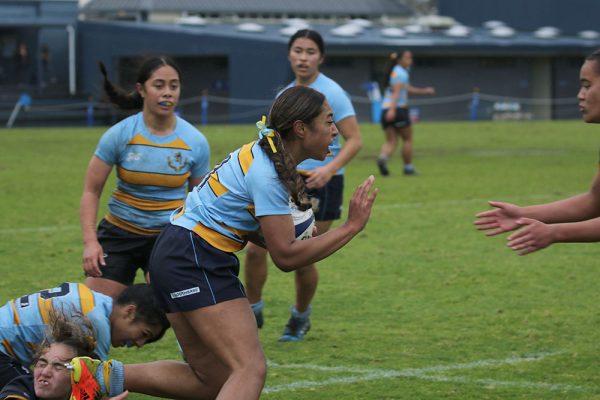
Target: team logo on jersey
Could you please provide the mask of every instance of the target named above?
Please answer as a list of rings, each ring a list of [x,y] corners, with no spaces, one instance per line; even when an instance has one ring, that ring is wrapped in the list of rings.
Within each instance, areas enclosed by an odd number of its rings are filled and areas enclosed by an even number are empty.
[[[131,162],[139,161],[141,158],[141,154],[136,152],[129,152],[127,155],[126,161]]]
[[[182,152],[177,152],[172,157],[170,156],[167,158],[168,166],[172,169],[177,172],[179,172],[182,170],[189,164],[187,160],[184,159],[181,153]]]

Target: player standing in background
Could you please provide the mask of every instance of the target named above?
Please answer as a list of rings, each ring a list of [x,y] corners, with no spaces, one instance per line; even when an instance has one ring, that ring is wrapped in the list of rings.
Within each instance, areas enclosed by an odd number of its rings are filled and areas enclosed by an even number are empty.
[[[304,240],[297,240],[289,203],[290,199],[302,210],[311,206],[304,192],[304,183],[296,169],[299,162],[309,158],[324,160],[329,152],[329,145],[337,134],[331,108],[321,93],[301,85],[286,90],[276,99],[271,109],[268,123],[259,123],[259,140],[242,146],[211,171],[201,184],[189,193],[184,206],[172,219],[172,223],[161,232],[150,259],[150,277],[156,293],[162,300],[186,360],[206,387],[197,393],[197,398],[209,398],[245,400],[258,399],[266,378],[266,361],[259,342],[255,319],[238,276],[239,261],[233,252],[243,249],[249,239],[256,240],[259,229],[274,262],[281,270],[290,271],[327,257],[344,246],[364,228],[370,215],[377,191],[369,195],[374,179],[372,175],[358,187],[351,199],[346,222],[322,235]]]
[[[295,33],[288,42],[288,59],[296,79],[285,88],[298,85],[307,86],[320,92],[325,96],[333,111],[333,118],[339,132],[345,141],[343,148],[338,135],[330,145],[330,153],[325,160],[308,159],[298,165],[298,170],[305,180],[308,195],[311,200],[316,221],[317,234],[322,234],[328,231],[334,220],[340,219],[343,200],[344,178],[344,167],[358,152],[363,145],[354,109],[348,95],[340,85],[319,71],[319,66],[323,63],[325,53],[323,40],[320,34],[314,30],[304,29]],[[302,340],[310,328],[311,303],[316,293],[319,278],[316,264],[310,264],[295,270],[296,299],[291,308],[291,314],[280,341],[291,341]],[[248,299],[252,306],[259,329],[263,324],[263,308],[262,291],[267,279],[267,250],[250,243],[247,247],[245,263],[245,280]]]
[[[149,57],[141,65],[136,82],[135,91],[128,93],[108,80],[105,68],[101,64],[101,70],[104,76],[104,89],[110,100],[124,110],[142,110],[111,127],[102,137],[88,166],[80,208],[80,219],[84,244],[83,267],[87,276],[85,284],[94,290],[116,298],[121,291],[134,282],[137,269],[141,268],[147,276],[148,259],[157,236],[162,228],[168,224],[171,212],[182,205],[188,190],[197,185],[209,170],[209,146],[204,136],[189,123],[174,114],[181,93],[181,74],[179,68],[169,57]],[[109,212],[96,228],[99,200],[105,184],[114,165],[117,171],[117,186],[108,202]]]
[[[379,169],[382,175],[387,177],[390,173],[387,164],[388,158],[392,156],[398,146],[398,136],[403,139],[402,154],[404,165],[404,175],[409,176],[417,174],[412,164],[413,134],[408,105],[408,95],[434,95],[436,90],[432,87],[419,88],[410,85],[409,72],[413,62],[412,53],[408,50],[404,50],[398,53],[391,53],[390,58],[390,63],[386,77],[384,98],[382,104],[381,124],[386,137],[386,142],[382,145],[377,163]]]
[[[514,233],[508,236],[506,244],[520,255],[525,255],[545,248],[555,243],[580,242],[600,242],[600,171],[599,169],[588,192],[569,198],[549,203],[527,206],[519,206],[509,203],[494,201],[488,202],[494,209],[477,214],[475,224],[479,230],[487,230],[489,236],[519,229]],[[588,56],[582,66],[580,72],[580,89],[577,96],[580,110],[584,121],[588,123],[600,123],[600,48]]]

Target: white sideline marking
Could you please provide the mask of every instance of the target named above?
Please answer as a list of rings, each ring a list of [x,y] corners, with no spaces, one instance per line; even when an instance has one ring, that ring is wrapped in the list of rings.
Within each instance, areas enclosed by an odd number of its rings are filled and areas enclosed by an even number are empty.
[[[587,388],[574,385],[520,381],[505,381],[490,379],[474,379],[458,376],[430,375],[432,373],[437,373],[447,371],[469,369],[502,365],[508,365],[526,362],[539,361],[546,357],[560,354],[560,352],[542,353],[524,357],[513,357],[496,360],[481,360],[472,362],[420,368],[411,368],[400,370],[368,369],[340,367],[329,367],[310,364],[289,364],[285,365],[269,362],[269,367],[275,368],[298,369],[307,369],[315,371],[355,374],[329,378],[321,381],[314,381],[304,380],[281,385],[267,386],[262,390],[264,394],[301,389],[306,389],[337,384],[347,384],[362,381],[378,380],[402,377],[407,378],[413,378],[441,382],[454,382],[487,386],[506,386],[542,389],[554,391],[583,391]]]
[[[38,227],[16,228],[8,228],[0,229],[0,235],[3,234],[8,235],[17,234],[40,233],[52,232],[61,231],[67,231],[81,228],[79,225],[62,225],[60,226],[44,226]]]
[[[547,199],[549,200],[554,199],[571,197],[575,194],[554,194],[536,194],[525,196],[518,196],[518,198],[513,198],[501,196],[496,196],[493,198],[477,198],[454,200],[446,200],[423,202],[393,203],[394,204],[375,204],[374,210],[381,209],[406,208],[416,208],[454,206],[460,206],[477,203],[482,205],[482,212],[486,207],[490,209],[492,208],[488,205],[488,201],[495,200],[505,202],[519,202],[524,200]]]
[[[376,204],[374,209],[415,208],[435,207],[433,208],[448,206],[459,206],[477,203],[482,204],[482,212],[490,198],[485,199],[481,198],[479,199],[442,200],[441,201],[419,202],[398,203],[390,204]],[[6,228],[0,229],[0,235],[7,235],[51,232],[60,231],[67,231],[80,229],[80,225],[62,225],[60,226],[45,226],[37,227],[15,228]],[[533,199],[551,199],[559,197],[563,198],[572,196],[573,195],[562,194],[558,196],[555,194],[537,194],[526,196],[520,196],[516,199],[504,198],[500,201],[509,201]]]

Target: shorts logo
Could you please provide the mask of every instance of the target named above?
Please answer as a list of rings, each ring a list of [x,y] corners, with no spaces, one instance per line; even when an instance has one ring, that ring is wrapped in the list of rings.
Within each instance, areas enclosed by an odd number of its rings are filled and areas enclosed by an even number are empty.
[[[181,291],[175,292],[170,293],[170,297],[173,299],[179,298],[191,295],[197,293],[201,292],[200,291],[199,287],[194,287],[192,288],[186,289]]]

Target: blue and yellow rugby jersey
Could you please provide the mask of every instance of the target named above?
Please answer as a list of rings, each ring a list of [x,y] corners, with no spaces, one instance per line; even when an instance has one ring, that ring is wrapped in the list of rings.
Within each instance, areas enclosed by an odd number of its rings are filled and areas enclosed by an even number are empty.
[[[144,235],[156,235],[168,223],[171,212],[182,205],[186,196],[188,179],[204,176],[210,169],[209,159],[210,155],[209,145],[204,135],[186,121],[178,117],[175,132],[166,136],[158,136],[151,133],[146,127],[143,120],[143,113],[139,112],[114,125],[103,135],[95,151],[95,155],[111,166],[115,165],[117,172],[117,186],[108,202],[109,212],[106,218],[110,223],[128,231]]]
[[[32,364],[33,345],[42,343],[47,326],[49,309],[61,310],[67,315],[74,311],[82,313],[91,321],[95,330],[96,340],[95,354],[102,360],[107,359],[111,341],[110,324],[109,317],[112,311],[113,302],[111,297],[93,291],[83,284],[77,283],[63,283],[58,287],[44,290],[23,296],[9,301],[0,308],[0,351],[18,360],[25,366]]]
[[[331,107],[333,112],[333,119],[336,123],[348,117],[356,115],[355,111],[348,95],[340,85],[333,80],[320,72],[317,79],[308,86],[313,89],[318,91],[323,94]],[[325,160],[307,159],[298,165],[299,172],[312,170],[328,164],[341,150],[340,135],[337,135],[329,147],[331,154],[327,156]],[[285,89],[295,86],[295,82],[293,82],[280,91],[278,95]],[[338,175],[343,174],[344,169],[340,168],[336,173]]]
[[[188,194],[184,208],[173,214],[171,223],[186,228],[195,232],[214,247],[226,252],[234,252],[242,249],[247,242],[246,235],[259,229],[260,225],[256,217],[268,215],[280,215],[291,214],[289,203],[289,193],[280,181],[272,163],[257,142],[250,142],[232,153],[206,176],[201,184]]]
[[[388,87],[385,90],[384,97],[382,103],[382,109],[388,109],[392,107],[391,100],[392,94],[393,92],[392,87],[398,83],[408,85],[410,85],[409,78],[409,73],[406,69],[399,65],[395,65],[390,75]],[[405,87],[401,89],[395,108],[406,108],[408,105],[408,89],[409,88]]]

